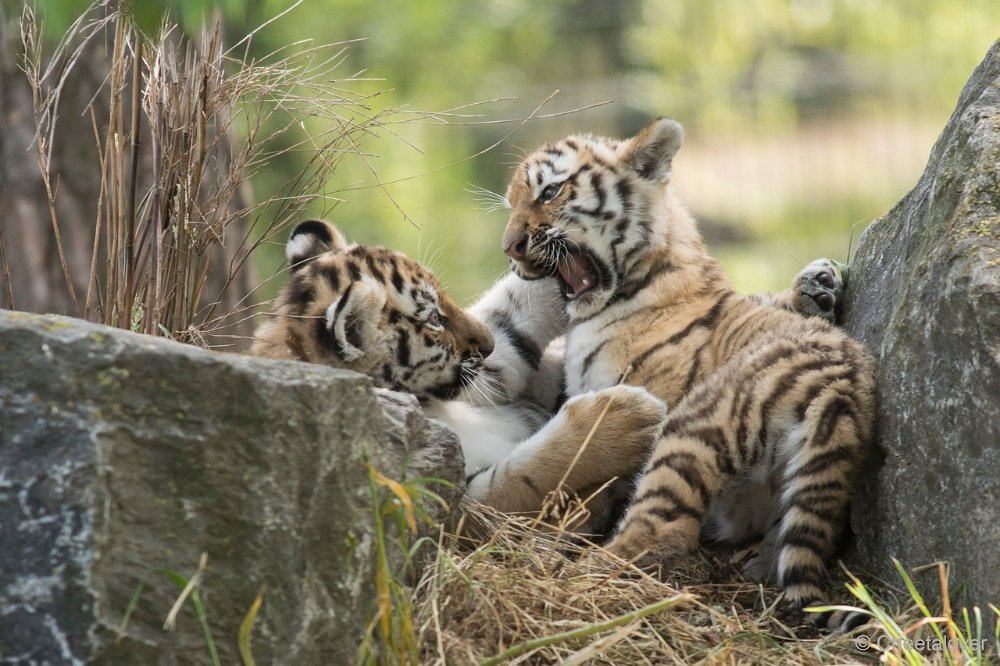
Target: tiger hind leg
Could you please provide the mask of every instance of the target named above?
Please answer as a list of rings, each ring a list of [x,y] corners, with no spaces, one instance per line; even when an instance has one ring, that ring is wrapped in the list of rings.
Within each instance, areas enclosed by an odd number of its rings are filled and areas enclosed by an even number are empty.
[[[786,599],[799,608],[826,604],[822,584],[826,577],[826,565],[836,554],[844,532],[854,484],[863,463],[870,431],[864,414],[858,414],[854,392],[845,379],[832,382],[813,400],[805,411],[803,422],[789,437],[793,450],[785,469],[785,481],[781,499],[781,519],[771,536],[771,548],[762,552],[762,564],[769,558],[776,558],[777,583],[784,591]],[[848,631],[862,623],[867,617],[848,611],[832,611],[813,614],[809,618],[813,623],[831,630]]]
[[[871,388],[867,372],[855,373],[853,358],[835,359],[829,351],[821,364],[807,348],[801,346],[775,363],[776,350],[765,349],[733,363],[744,366],[740,371],[718,373],[684,399],[670,415],[622,524],[606,550],[623,560],[675,564],[696,547],[702,522],[709,508],[727,484],[761,464],[777,472],[781,480],[778,515],[750,572],[765,578],[773,570],[789,602],[797,608],[821,604],[826,561],[835,553],[857,473],[871,435]],[[847,630],[859,620],[838,611],[812,617],[813,622],[830,629]]]

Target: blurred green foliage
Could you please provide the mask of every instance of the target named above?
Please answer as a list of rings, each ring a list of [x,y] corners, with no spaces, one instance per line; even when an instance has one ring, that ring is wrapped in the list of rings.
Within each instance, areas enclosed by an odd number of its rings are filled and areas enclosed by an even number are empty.
[[[505,219],[502,211],[485,214],[473,186],[502,192],[513,164],[540,141],[577,130],[626,135],[657,115],[677,117],[689,129],[689,141],[677,161],[677,186],[699,216],[707,218],[709,238],[743,290],[779,288],[810,258],[824,254],[845,260],[852,226],[856,237],[869,219],[888,209],[917,178],[936,132],[943,126],[962,86],[1000,31],[1000,3],[995,0],[756,0],[488,0],[468,2],[449,0],[306,0],[256,34],[249,48],[260,56],[301,39],[320,44],[365,38],[352,45],[341,72],[353,89],[381,94],[371,100],[375,108],[448,112],[432,118],[405,115],[362,146],[368,157],[345,163],[327,189],[337,201],[313,212],[335,221],[352,239],[394,246],[430,264],[459,299],[470,299],[505,269],[498,241]],[[222,20],[231,44],[292,5],[274,0],[136,0],[135,10],[141,25],[153,32],[165,11],[192,33],[207,22]],[[43,0],[40,10],[56,36],[87,6],[85,0]],[[259,196],[268,196],[297,169],[277,160],[253,182]],[[611,104],[518,125],[556,89],[562,91],[538,113],[549,114],[612,100]]]

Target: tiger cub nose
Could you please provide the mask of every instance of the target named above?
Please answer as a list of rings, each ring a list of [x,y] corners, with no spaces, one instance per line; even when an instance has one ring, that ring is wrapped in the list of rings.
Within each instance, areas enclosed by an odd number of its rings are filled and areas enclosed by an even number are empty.
[[[513,259],[518,260],[522,260],[526,257],[528,235],[525,234],[504,244],[504,253]]]
[[[485,358],[489,356],[493,351],[495,346],[492,338],[485,340],[476,340],[476,345],[482,357]]]

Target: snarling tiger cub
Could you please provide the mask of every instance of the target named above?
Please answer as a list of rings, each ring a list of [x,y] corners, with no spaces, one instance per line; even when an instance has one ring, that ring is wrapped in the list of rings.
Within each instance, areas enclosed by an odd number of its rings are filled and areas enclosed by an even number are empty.
[[[562,390],[562,361],[555,348],[544,354],[550,342],[564,330],[561,301],[554,281],[527,283],[508,273],[466,313],[441,288],[434,274],[403,254],[384,248],[348,243],[337,229],[324,221],[310,220],[297,225],[286,246],[290,274],[271,318],[257,330],[252,355],[313,362],[354,370],[371,376],[377,386],[414,393],[431,416],[441,418],[458,432],[469,478],[467,497],[505,512],[537,512],[560,483],[568,491],[583,494],[614,478],[634,475],[642,467],[665,415],[665,405],[642,388],[621,386],[581,393],[556,409]],[[610,407],[577,461],[577,452],[610,400]]]
[[[873,439],[874,363],[866,349],[820,317],[799,317],[778,306],[795,307],[789,300],[746,297],[736,294],[717,262],[709,256],[692,217],[678,201],[669,184],[673,159],[684,137],[679,123],[661,118],[627,141],[575,135],[537,149],[517,168],[505,197],[511,213],[501,242],[517,273],[528,281],[554,276],[561,286],[568,323],[565,353],[566,386],[570,396],[625,383],[646,388],[670,406],[669,414],[625,514],[607,548],[622,559],[675,563],[704,539],[739,543],[762,537],[759,552],[745,569],[754,579],[776,578],[788,600],[801,607],[821,603],[826,561],[837,552],[857,471]],[[860,618],[837,612],[818,617],[826,627],[846,629]],[[822,309],[830,304],[825,295],[814,301]],[[587,563],[600,566],[596,555]]]

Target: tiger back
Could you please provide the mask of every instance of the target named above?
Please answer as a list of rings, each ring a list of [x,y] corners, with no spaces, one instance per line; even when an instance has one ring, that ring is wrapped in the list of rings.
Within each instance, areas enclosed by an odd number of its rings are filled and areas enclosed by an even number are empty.
[[[751,578],[774,578],[797,607],[821,603],[825,563],[837,553],[858,469],[872,442],[874,410],[874,362],[867,350],[821,318],[796,316],[771,300],[737,295],[718,263],[709,256],[694,221],[669,186],[673,158],[684,136],[678,123],[661,118],[625,142],[580,134],[543,146],[518,167],[507,192],[510,214],[502,245],[520,276],[530,280],[553,275],[560,284],[569,321],[566,343],[567,395],[626,383],[643,387],[672,407],[624,518],[607,549],[622,559],[677,563],[704,537],[733,543],[762,539],[759,551],[746,569]],[[861,618],[839,612],[822,615],[819,620],[830,628],[847,629]]]

